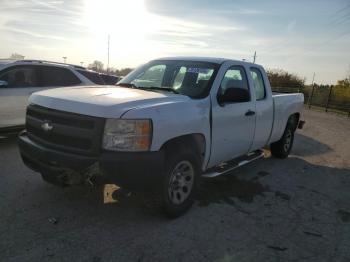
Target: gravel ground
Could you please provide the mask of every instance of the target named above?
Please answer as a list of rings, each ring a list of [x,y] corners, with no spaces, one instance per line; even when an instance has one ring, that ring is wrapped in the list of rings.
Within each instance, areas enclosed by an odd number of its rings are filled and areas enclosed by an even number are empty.
[[[307,122],[304,129],[296,135],[293,151],[288,159],[283,160],[267,157],[233,172],[228,176],[204,180],[196,204],[187,214],[175,220],[167,220],[153,207],[148,205],[140,196],[120,194],[114,185],[107,185],[92,189],[85,187],[59,188],[43,182],[38,174],[31,171],[21,163],[15,139],[0,139],[0,261],[7,261],[241,261],[350,261],[350,118],[307,110],[304,117]]]

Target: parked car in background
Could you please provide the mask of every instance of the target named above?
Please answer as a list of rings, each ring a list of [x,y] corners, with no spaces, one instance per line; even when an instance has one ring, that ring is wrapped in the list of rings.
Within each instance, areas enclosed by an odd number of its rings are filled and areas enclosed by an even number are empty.
[[[119,81],[121,80],[121,77],[120,77],[113,75],[104,74],[100,74],[100,75],[104,81],[106,85],[114,85]]]
[[[46,89],[69,86],[94,85],[102,85],[106,84],[104,79],[99,73],[92,71],[80,66],[40,60],[0,60],[0,131],[9,128],[24,125],[25,119],[25,113],[28,97],[34,92]]]

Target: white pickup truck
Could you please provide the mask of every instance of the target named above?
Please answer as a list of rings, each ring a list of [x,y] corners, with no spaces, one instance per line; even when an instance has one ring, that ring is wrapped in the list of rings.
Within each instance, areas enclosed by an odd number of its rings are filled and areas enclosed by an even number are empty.
[[[165,213],[174,217],[184,213],[192,205],[196,189],[201,176],[212,177],[226,173],[235,168],[263,156],[262,148],[270,145],[272,155],[281,158],[286,158],[291,150],[296,129],[302,127],[304,121],[300,121],[304,98],[302,94],[273,94],[266,74],[262,66],[245,62],[218,58],[174,57],[154,60],[138,68],[129,74],[115,86],[98,87],[94,86],[67,87],[38,92],[31,95],[26,117],[26,129],[19,137],[19,145],[22,158],[25,164],[32,169],[39,172],[46,181],[62,185],[69,185],[92,179],[98,174],[128,190],[139,190],[156,192],[160,197]]]

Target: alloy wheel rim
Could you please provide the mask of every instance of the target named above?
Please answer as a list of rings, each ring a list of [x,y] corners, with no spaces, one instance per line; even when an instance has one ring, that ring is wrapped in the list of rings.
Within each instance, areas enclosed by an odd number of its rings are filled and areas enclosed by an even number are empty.
[[[194,181],[194,169],[192,165],[189,161],[180,161],[174,168],[171,174],[169,182],[168,191],[170,201],[174,204],[178,205],[183,203],[189,196],[192,190],[193,185]]]

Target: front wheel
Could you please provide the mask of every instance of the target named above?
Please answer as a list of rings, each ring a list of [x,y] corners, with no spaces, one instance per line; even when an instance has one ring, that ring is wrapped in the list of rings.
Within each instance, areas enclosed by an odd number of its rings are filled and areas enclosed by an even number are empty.
[[[291,126],[293,125],[288,124],[281,139],[278,141],[271,144],[271,151],[272,155],[278,158],[287,158],[292,148],[294,139],[294,128]]]
[[[165,175],[162,187],[162,202],[163,212],[170,217],[177,217],[186,212],[191,207],[194,202],[194,198],[200,174],[200,162],[197,155],[193,152],[183,149],[178,150],[174,150],[167,155],[166,164]]]

